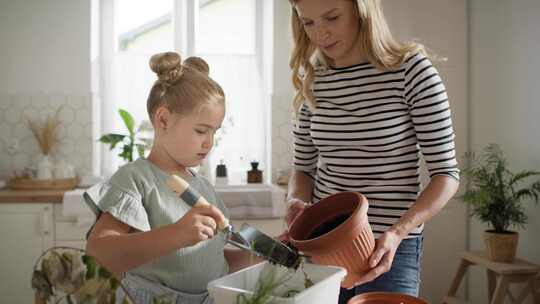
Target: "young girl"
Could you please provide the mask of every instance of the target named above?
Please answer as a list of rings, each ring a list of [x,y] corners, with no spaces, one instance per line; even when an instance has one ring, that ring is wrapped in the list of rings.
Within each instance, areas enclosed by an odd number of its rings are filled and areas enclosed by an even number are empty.
[[[200,164],[212,148],[214,134],[220,127],[225,114],[225,98],[222,88],[208,76],[209,67],[202,59],[193,57],[186,59],[182,64],[180,54],[169,52],[151,56],[150,67],[157,75],[158,79],[151,89],[147,103],[148,114],[155,130],[154,143],[148,158],[141,158],[120,168],[107,183],[91,188],[85,195],[87,202],[98,218],[89,235],[86,251],[117,276],[137,303],[152,303],[154,297],[165,296],[174,303],[212,303],[206,290],[207,283],[246,264],[248,255],[233,249],[224,249],[226,239],[217,236],[217,225],[227,214],[226,208],[208,181],[189,168]],[[211,205],[192,208],[167,187],[166,182],[172,173],[182,177],[203,196],[209,201]]]
[[[291,61],[293,84],[297,91],[294,105],[297,112],[297,124],[294,128],[294,169],[289,184],[287,221],[291,221],[310,203],[314,203],[334,193],[344,191],[359,191],[368,198],[370,205],[368,212],[369,220],[377,242],[369,262],[372,268],[353,290],[341,290],[339,303],[345,303],[356,294],[372,291],[387,291],[418,295],[424,223],[437,214],[451,198],[458,188],[459,176],[455,154],[451,113],[445,88],[437,71],[425,55],[422,46],[412,42],[402,43],[393,38],[384,17],[380,0],[290,0],[292,9],[292,26],[294,45]],[[420,153],[424,157],[431,180],[422,192],[419,179]]]

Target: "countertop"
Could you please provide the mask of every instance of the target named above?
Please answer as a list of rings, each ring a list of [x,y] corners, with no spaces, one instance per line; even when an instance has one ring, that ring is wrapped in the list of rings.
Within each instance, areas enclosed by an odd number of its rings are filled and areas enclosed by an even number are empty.
[[[13,190],[4,188],[0,190],[0,203],[58,203],[62,203],[63,196],[66,190],[36,190],[32,191],[26,190]]]
[[[26,190],[14,190],[7,188],[0,188],[0,203],[18,203],[16,202],[25,203],[62,203],[63,197],[65,190],[36,190],[32,191]],[[283,188],[286,189],[286,186],[278,185]]]

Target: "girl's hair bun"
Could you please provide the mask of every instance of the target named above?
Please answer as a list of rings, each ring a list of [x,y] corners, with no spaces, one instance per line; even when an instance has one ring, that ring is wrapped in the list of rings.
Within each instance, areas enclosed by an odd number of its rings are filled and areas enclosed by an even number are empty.
[[[207,76],[209,76],[209,66],[205,60],[199,57],[193,56],[184,60],[183,65],[187,67],[191,68],[200,72]]]
[[[151,57],[149,62],[151,70],[156,73],[160,82],[169,84],[170,85],[175,84],[179,80],[182,75],[183,71],[181,63],[181,57],[178,53],[172,52],[165,52],[156,54]]]

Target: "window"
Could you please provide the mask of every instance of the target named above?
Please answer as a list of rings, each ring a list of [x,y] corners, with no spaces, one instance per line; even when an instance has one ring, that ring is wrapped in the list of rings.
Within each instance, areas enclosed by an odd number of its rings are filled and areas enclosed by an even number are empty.
[[[268,167],[267,146],[267,112],[269,96],[265,80],[271,77],[265,77],[263,40],[263,0],[100,0],[100,82],[99,96],[102,100],[100,113],[102,124],[101,133],[126,132],[118,113],[119,108],[127,109],[138,122],[149,119],[146,110],[146,97],[156,77],[148,67],[148,59],[155,53],[172,50],[180,52],[184,59],[190,56],[200,56],[208,62],[211,69],[210,76],[222,86],[226,95],[227,114],[208,162],[212,173],[216,165],[222,161],[227,165],[231,181],[238,182],[244,180],[251,161],[258,160],[262,169]],[[111,170],[122,163],[104,144],[101,148],[102,174],[111,174]]]

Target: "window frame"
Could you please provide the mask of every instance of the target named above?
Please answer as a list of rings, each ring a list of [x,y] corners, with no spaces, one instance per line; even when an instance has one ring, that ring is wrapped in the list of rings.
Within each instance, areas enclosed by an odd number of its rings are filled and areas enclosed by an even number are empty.
[[[112,84],[112,77],[111,65],[117,45],[114,32],[115,0],[91,0],[97,2],[96,9],[98,23],[93,28],[98,34],[94,42],[98,45],[97,66],[93,71],[93,82],[95,106],[94,111],[97,123],[94,129],[98,140],[105,130],[110,130],[114,123],[106,120],[111,110],[106,101],[112,100],[112,96],[107,96],[107,92],[111,92],[109,88]],[[265,181],[271,181],[271,124],[270,108],[272,80],[272,65],[268,58],[272,55],[271,45],[273,40],[264,36],[271,32],[272,24],[272,13],[273,5],[262,0],[253,0],[255,4],[255,53],[257,64],[261,71],[263,103],[264,118],[264,134],[260,135],[265,137],[264,158],[265,169],[264,176]],[[196,37],[196,26],[198,18],[198,12],[199,0],[172,0],[172,10],[173,44],[174,50],[183,54],[187,57],[195,55]],[[99,175],[106,173],[114,163],[115,153],[111,153],[108,146],[103,144],[96,140],[94,144],[94,172]]]

